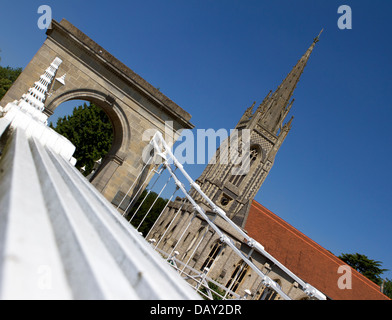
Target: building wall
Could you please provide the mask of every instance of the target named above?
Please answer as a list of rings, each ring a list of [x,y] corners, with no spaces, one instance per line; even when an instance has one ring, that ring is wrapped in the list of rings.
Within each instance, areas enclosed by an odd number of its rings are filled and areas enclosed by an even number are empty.
[[[147,236],[147,240],[155,239],[159,251],[163,252],[165,257],[173,255],[174,251],[178,252],[176,258],[200,272],[208,265],[208,277],[227,287],[234,283],[240,273],[236,273],[238,266],[246,267],[241,258],[228,246],[223,246],[220,252],[220,238],[208,225],[203,219],[194,215],[192,207],[188,204],[182,206],[182,199],[178,198],[175,202],[171,203],[166,210],[157,221],[154,227]],[[308,298],[304,292],[299,288],[297,283],[278,268],[267,258],[257,253],[253,252],[251,256],[252,261],[261,271],[279,284],[282,288],[292,299],[299,300]],[[255,271],[248,267],[238,286],[234,291],[243,297],[247,288],[252,294],[247,298],[256,300],[269,291],[262,284],[262,279]],[[243,242],[240,235],[235,232],[224,220],[214,216],[212,213],[208,213],[214,221],[217,226],[235,242],[237,248],[246,254],[250,253],[250,247]],[[218,253],[210,266],[206,262],[213,254],[216,249]],[[270,299],[280,299],[280,297],[272,292],[269,296]]]

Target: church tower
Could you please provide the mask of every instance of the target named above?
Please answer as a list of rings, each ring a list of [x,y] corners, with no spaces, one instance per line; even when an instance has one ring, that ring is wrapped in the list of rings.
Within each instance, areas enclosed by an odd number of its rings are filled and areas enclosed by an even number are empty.
[[[275,299],[273,290],[259,277],[260,273],[267,274],[277,286],[288,288],[293,297],[297,295],[298,283],[288,276],[268,257],[254,249],[254,244],[246,238],[224,218],[228,217],[240,227],[244,229],[252,202],[272,167],[277,153],[291,129],[293,118],[287,117],[294,102],[293,94],[311,54],[319,38],[319,34],[291,71],[274,92],[270,92],[258,106],[254,102],[243,114],[229,138],[222,142],[215,155],[196,182],[205,195],[225,212],[226,217],[216,213],[216,208],[193,187],[190,191],[190,197],[195,201],[189,201],[188,197],[178,198],[169,202],[146,236],[147,240],[193,285],[199,286],[207,283],[206,277],[230,295],[235,294],[242,296],[251,292],[253,299]],[[244,256],[252,258],[251,262],[260,271],[256,273],[244,260]],[[198,211],[196,205],[203,210],[214,227]],[[237,251],[242,252],[241,258]],[[220,228],[218,233],[215,228]]]
[[[218,149],[215,156],[215,163],[208,164],[204,171],[196,181],[200,186],[202,191],[215,203],[222,208],[237,225],[244,227],[251,203],[272,167],[277,153],[283,142],[286,138],[292,126],[293,117],[286,121],[289,112],[294,102],[293,94],[315,45],[319,40],[320,33],[274,93],[270,92],[254,111],[255,103],[245,111],[228,140],[223,143]],[[239,148],[238,155],[243,149],[239,147],[245,138],[245,133],[251,136],[248,151],[242,161],[249,161],[249,170],[244,174],[236,174],[239,164],[231,161],[229,154],[233,154],[233,148]],[[194,193],[195,200],[204,201],[201,197]],[[233,135],[239,136],[237,141]],[[240,142],[233,145],[233,141]]]

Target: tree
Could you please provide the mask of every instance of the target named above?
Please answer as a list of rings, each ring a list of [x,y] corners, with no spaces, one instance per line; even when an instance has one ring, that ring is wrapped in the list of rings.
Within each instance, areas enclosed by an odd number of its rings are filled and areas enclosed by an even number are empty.
[[[62,117],[58,119],[55,127],[54,128],[52,121],[49,126],[68,139],[75,145],[76,149],[74,156],[77,160],[76,167],[80,169],[85,166],[86,168],[84,175],[90,174],[94,166],[94,162],[101,158],[103,158],[111,148],[113,137],[113,131],[111,123],[106,114],[98,107],[91,103],[88,106],[85,102],[83,105],[74,108],[72,115]]]
[[[360,254],[356,253],[354,254],[343,254],[338,257],[354,269],[375,283],[380,286],[382,282],[381,274],[389,269],[381,269],[381,262],[370,259],[365,255]]]
[[[166,205],[169,200],[159,197],[157,200],[158,194],[152,191],[147,195],[148,191],[144,190],[143,192],[127,214],[125,219],[129,220],[132,218],[131,224],[140,231],[144,235],[146,235],[153,225]],[[137,209],[138,210],[135,216],[133,216]],[[156,201],[153,207],[152,204]],[[144,218],[143,224],[139,223],[141,223]]]
[[[385,295],[392,299],[392,280],[391,280],[387,278],[384,281],[383,279],[383,284],[382,286],[383,290],[382,290]]]
[[[0,65],[0,100],[2,99],[8,90],[12,85],[18,77],[22,71],[22,68],[12,68],[8,66],[6,67],[1,67]],[[1,57],[0,60],[1,62]]]

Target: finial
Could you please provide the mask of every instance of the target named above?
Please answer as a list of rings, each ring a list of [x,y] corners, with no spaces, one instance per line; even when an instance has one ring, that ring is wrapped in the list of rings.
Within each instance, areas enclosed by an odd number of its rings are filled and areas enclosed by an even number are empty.
[[[282,131],[286,131],[286,132],[290,131],[290,130],[292,127],[292,122],[294,118],[294,117],[293,115],[287,123],[286,122],[282,129]]]
[[[322,33],[324,29],[325,28],[322,28],[318,36],[314,39],[314,43],[317,43],[319,40],[320,36]]]
[[[256,101],[254,101],[252,105],[248,108],[246,109],[245,114],[248,118],[249,117],[252,116],[253,112],[253,109],[256,103]]]

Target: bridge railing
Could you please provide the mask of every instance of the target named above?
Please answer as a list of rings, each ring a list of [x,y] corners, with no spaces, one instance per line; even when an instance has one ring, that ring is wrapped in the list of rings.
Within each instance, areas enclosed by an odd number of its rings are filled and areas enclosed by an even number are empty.
[[[168,172],[168,180],[159,191],[155,200],[135,227],[139,229],[151,211],[156,201],[163,191],[170,180],[174,181],[176,188],[154,224],[146,235],[146,239],[151,242],[152,246],[161,253],[172,266],[197,290],[208,298],[212,298],[210,293],[206,296],[205,292],[211,291],[206,280],[212,265],[208,264],[208,267],[198,271],[190,267],[190,262],[202,243],[206,243],[207,230],[212,231],[220,241],[221,248],[214,256],[214,262],[225,247],[229,248],[239,259],[238,271],[229,282],[227,287],[222,288],[226,293],[220,298],[240,298],[232,286],[238,287],[238,283],[242,281],[247,269],[251,269],[258,278],[257,292],[264,292],[259,296],[266,299],[273,294],[281,299],[291,300],[289,294],[261,268],[255,262],[255,255],[261,255],[280,269],[283,274],[297,284],[300,289],[311,299],[326,300],[325,295],[315,288],[300,278],[264,249],[262,245],[252,238],[227,217],[226,213],[204,194],[200,187],[189,175],[173,154],[160,133],[158,131],[150,142],[154,149],[154,155],[148,161],[152,161],[155,156],[155,163],[161,163],[155,171],[151,170],[150,174],[154,172],[158,173],[148,192],[150,192],[162,174],[163,169]],[[196,217],[204,222],[207,229],[188,246],[189,255],[177,251],[177,254],[187,258],[179,259],[174,254],[181,243],[185,244],[185,234],[191,229]],[[178,210],[174,210],[169,218],[167,207],[179,189],[183,196],[183,201]],[[174,228],[174,221],[179,225],[183,226],[182,234],[176,238],[170,239]],[[165,229],[153,233],[155,225],[160,221],[160,225],[164,224],[160,218],[166,214]],[[247,245],[249,251],[240,250],[236,244],[233,234]],[[163,251],[161,242],[165,239],[172,244],[168,252]],[[131,215],[129,221],[132,222],[133,218],[137,215],[142,203],[148,197],[147,193],[141,203]],[[258,295],[246,288],[244,296],[248,298],[254,298]],[[196,191],[208,208],[206,208],[193,198]],[[185,215],[182,206],[186,203],[193,214]],[[128,209],[135,203],[131,201],[123,216],[129,213]],[[187,190],[186,184],[189,184],[194,193]],[[153,234],[158,234],[159,238],[155,239]],[[226,230],[222,229],[222,225],[226,225]],[[204,280],[196,282],[196,278]],[[204,287],[204,291],[200,291],[200,287]],[[182,265],[180,270],[177,265]],[[184,221],[179,222],[180,218]],[[136,198],[137,193],[134,192]]]
[[[200,298],[176,272],[162,262],[161,258],[141,236],[118,213],[115,209],[86,179],[71,163],[72,158],[59,144],[64,139],[44,124],[33,120],[15,105],[0,121],[0,299],[196,299]],[[47,137],[57,138],[48,142]],[[26,126],[26,116],[30,124]]]

